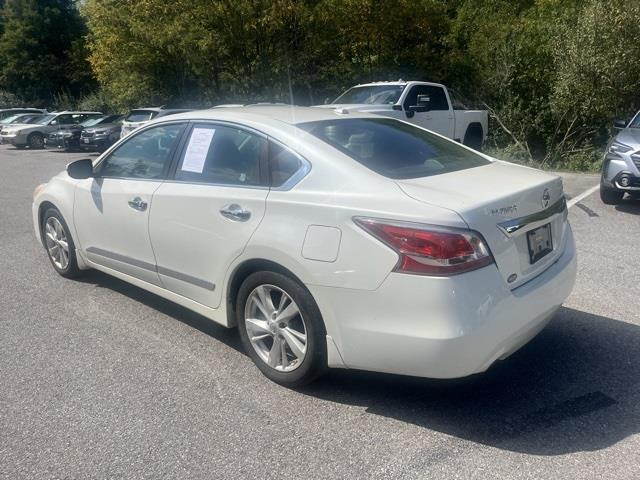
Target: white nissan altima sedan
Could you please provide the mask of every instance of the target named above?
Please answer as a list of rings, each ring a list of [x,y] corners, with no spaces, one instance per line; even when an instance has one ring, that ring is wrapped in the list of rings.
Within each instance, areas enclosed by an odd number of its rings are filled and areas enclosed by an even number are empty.
[[[152,122],[114,145],[94,161],[79,159],[34,192],[33,215],[35,230],[58,274],[72,278],[89,268],[100,270],[187,307],[227,327],[237,326],[247,353],[266,376],[283,385],[299,385],[314,379],[328,367],[361,369],[424,377],[453,378],[481,372],[521,347],[544,327],[570,293],[576,276],[576,256],[561,179],[555,175],[492,159],[438,135],[401,121],[363,113],[285,106],[258,106],[190,112]]]

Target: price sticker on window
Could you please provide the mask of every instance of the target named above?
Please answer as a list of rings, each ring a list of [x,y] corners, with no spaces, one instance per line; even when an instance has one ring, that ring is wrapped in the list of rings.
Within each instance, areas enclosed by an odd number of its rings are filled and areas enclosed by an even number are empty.
[[[183,171],[197,173],[202,173],[204,168],[205,162],[215,133],[215,129],[207,128],[194,128],[191,135],[185,154],[181,169]]]

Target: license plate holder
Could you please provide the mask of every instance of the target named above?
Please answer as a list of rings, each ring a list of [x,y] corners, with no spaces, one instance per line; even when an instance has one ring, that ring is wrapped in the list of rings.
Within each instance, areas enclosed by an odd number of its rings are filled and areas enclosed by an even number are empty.
[[[88,144],[89,144],[89,140],[90,141],[88,138],[84,138],[83,141],[83,143]]]
[[[553,245],[551,227],[550,223],[527,232],[527,240],[530,262],[530,264],[534,264],[548,254],[553,251]]]

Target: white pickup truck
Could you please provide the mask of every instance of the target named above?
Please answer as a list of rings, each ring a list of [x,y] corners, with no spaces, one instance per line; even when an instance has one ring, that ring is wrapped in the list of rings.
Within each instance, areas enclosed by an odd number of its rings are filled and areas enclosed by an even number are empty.
[[[467,110],[459,99],[455,98],[444,85],[427,82],[400,80],[396,82],[378,82],[356,85],[345,92],[332,102],[318,107],[368,112],[404,120],[455,140],[475,149],[480,149],[486,138],[488,130],[488,112],[484,110]]]

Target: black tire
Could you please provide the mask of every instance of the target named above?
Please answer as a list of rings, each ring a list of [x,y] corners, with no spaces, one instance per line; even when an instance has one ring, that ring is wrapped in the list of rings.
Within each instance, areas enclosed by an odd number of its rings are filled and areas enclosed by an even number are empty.
[[[27,139],[28,145],[30,148],[35,149],[40,149],[44,148],[44,137],[41,133],[37,132],[33,132],[35,133],[30,134]]]
[[[42,218],[41,231],[43,245],[46,253],[53,267],[57,273],[66,278],[75,278],[81,275],[84,272],[78,268],[77,258],[76,257],[75,246],[68,227],[64,219],[60,213],[56,208],[48,208],[45,212]],[[57,264],[52,257],[47,244],[47,223],[51,217],[58,220],[64,232],[68,248],[68,263],[64,268]]]
[[[270,271],[260,271],[250,275],[245,279],[240,288],[237,296],[236,309],[237,323],[241,339],[246,352],[256,365],[267,378],[281,385],[288,387],[298,387],[309,383],[325,372],[327,368],[326,331],[320,312],[311,294],[299,283],[288,276]],[[245,321],[245,309],[251,293],[261,285],[275,286],[285,292],[297,305],[306,329],[306,353],[303,360],[294,370],[286,372],[277,370],[269,365],[258,354],[251,343]]]
[[[475,124],[468,127],[463,140],[463,144],[475,150],[480,151],[482,147],[483,137],[483,131],[480,125]]]
[[[600,197],[603,203],[609,205],[616,205],[618,204],[623,200],[624,192],[607,187],[601,184],[600,187]]]

